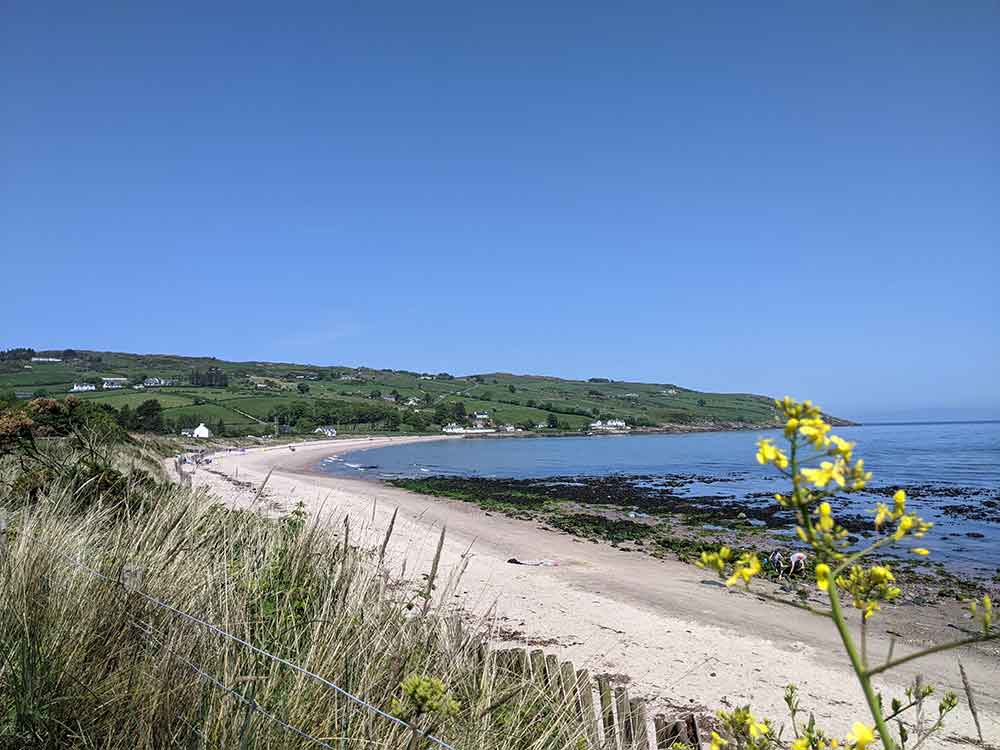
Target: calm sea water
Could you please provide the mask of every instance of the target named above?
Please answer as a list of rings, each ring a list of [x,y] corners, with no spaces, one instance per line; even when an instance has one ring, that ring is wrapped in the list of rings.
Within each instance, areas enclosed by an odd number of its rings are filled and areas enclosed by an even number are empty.
[[[755,442],[763,435],[781,436],[773,431],[687,434],[515,439],[472,439],[431,442],[367,449],[320,463],[323,470],[342,475],[377,479],[439,475],[528,478],[556,476],[647,475],[692,475],[713,479],[708,483],[693,481],[680,492],[700,496],[717,496],[722,500],[781,490],[785,482],[755,462]],[[840,428],[835,432],[858,444],[856,452],[875,475],[873,486],[913,488],[911,506],[938,526],[925,541],[936,556],[966,570],[992,575],[1000,565],[1000,421],[994,422],[879,424]],[[851,496],[840,506],[847,511],[862,512],[871,506],[873,497]]]

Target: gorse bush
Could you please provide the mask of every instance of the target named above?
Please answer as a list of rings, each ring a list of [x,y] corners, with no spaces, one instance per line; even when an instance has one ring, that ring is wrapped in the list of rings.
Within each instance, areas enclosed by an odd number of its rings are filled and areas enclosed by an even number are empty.
[[[888,602],[900,595],[891,566],[883,561],[867,565],[867,559],[884,548],[924,537],[933,526],[908,509],[906,495],[901,489],[894,494],[892,507],[880,502],[873,509],[873,528],[881,534],[875,542],[855,551],[846,531],[836,520],[829,501],[838,494],[862,491],[873,476],[854,455],[855,445],[832,433],[819,408],[808,401],[799,403],[787,397],[776,404],[784,416],[787,451],[766,438],[758,442],[757,461],[772,466],[791,481],[791,492],[774,496],[778,504],[795,512],[797,537],[813,552],[815,585],[826,597],[829,608],[816,608],[802,602],[790,602],[756,590],[757,595],[798,607],[830,620],[837,631],[868,706],[871,721],[857,720],[843,743],[817,727],[813,719],[803,724],[797,691],[791,685],[785,695],[794,736],[790,742],[791,750],[826,750],[843,745],[853,750],[863,750],[879,742],[887,750],[919,746],[942,727],[946,716],[957,704],[955,693],[947,693],[939,700],[935,720],[916,736],[911,736],[903,717],[909,711],[920,711],[935,689],[918,682],[903,695],[887,702],[875,689],[871,680],[877,675],[927,655],[1000,638],[1000,629],[993,625],[992,603],[988,595],[980,602],[969,602],[980,633],[874,664],[868,659],[868,621]],[[720,711],[721,733],[712,734],[712,750],[720,748],[762,750],[785,746],[771,721],[756,719],[747,705],[732,712]],[[701,553],[700,566],[716,570],[729,586],[741,584],[749,588],[763,566],[753,551],[736,555],[725,546],[717,551]],[[858,611],[859,636],[852,633],[847,608]],[[925,557],[930,552],[918,544],[908,547],[908,552]]]
[[[428,582],[411,583],[391,576],[378,553],[351,539],[342,526],[319,525],[298,511],[280,518],[223,507],[204,494],[167,483],[157,460],[136,445],[67,440],[40,445],[20,436],[21,446],[0,460],[11,532],[0,566],[0,748],[103,748],[110,750],[169,748],[316,748],[296,730],[336,748],[430,747],[427,732],[460,749],[531,750],[576,748],[585,731],[575,711],[524,678],[499,667],[474,634],[486,623],[456,624],[455,613],[424,605]],[[395,723],[288,665],[299,665],[386,713],[396,709],[402,723]],[[24,473],[50,471],[31,492],[13,493]],[[449,601],[452,582],[436,583],[434,601]],[[124,588],[118,580],[136,581],[137,570],[144,574],[135,590]],[[182,612],[218,627],[200,625]]]

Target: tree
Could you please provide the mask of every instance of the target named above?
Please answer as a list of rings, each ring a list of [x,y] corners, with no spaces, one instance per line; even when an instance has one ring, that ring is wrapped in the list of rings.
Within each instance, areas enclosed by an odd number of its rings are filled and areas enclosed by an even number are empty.
[[[133,428],[148,432],[162,432],[164,427],[162,413],[162,407],[159,401],[155,399],[150,399],[145,401],[136,408],[133,421]]]
[[[557,416],[553,413],[549,413],[547,417],[546,425],[550,428],[557,428],[559,425],[559,421]]]
[[[697,401],[697,405],[702,408],[706,407],[706,402],[704,398],[699,398]]]
[[[310,388],[309,384],[303,383],[297,383],[297,391],[301,394],[305,394],[309,392]]]
[[[381,399],[382,395],[381,391],[376,389],[371,391],[367,397],[372,400],[376,400]]]
[[[117,417],[117,421],[122,428],[127,430],[134,429],[133,423],[135,418],[133,412],[127,403],[119,411]]]
[[[509,384],[508,386],[508,390],[511,394],[515,393],[517,389],[516,388],[513,384]]]
[[[224,436],[226,433],[226,426],[223,420],[220,418],[216,423],[214,427],[213,431],[216,436]]]

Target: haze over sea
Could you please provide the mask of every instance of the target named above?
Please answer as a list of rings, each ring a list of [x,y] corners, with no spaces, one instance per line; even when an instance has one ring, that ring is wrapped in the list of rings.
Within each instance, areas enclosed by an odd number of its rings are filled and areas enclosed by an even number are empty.
[[[529,478],[620,475],[649,477],[685,475],[694,479],[676,494],[726,502],[770,502],[759,494],[781,491],[786,481],[755,462],[755,443],[761,436],[781,433],[769,431],[511,439],[478,439],[446,440],[369,449],[323,460],[320,469],[339,475],[374,479],[450,475],[490,478]],[[907,487],[911,507],[937,526],[921,543],[932,550],[932,559],[946,561],[953,567],[989,577],[1000,571],[1000,421],[972,422],[874,424],[836,428],[837,433],[858,444],[856,452],[874,473],[873,488]],[[838,507],[839,512],[866,514],[876,498],[871,494],[848,495]]]

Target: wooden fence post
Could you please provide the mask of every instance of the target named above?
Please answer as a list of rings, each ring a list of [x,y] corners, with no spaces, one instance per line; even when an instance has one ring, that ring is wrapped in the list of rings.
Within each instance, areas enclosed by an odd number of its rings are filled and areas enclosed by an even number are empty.
[[[633,745],[638,750],[649,750],[648,739],[648,728],[646,718],[645,705],[643,701],[636,699],[629,701]]]
[[[530,667],[528,654],[526,650],[522,648],[513,649],[514,663],[514,668],[518,675],[524,678],[530,678]]]
[[[558,696],[560,691],[560,669],[558,659],[555,655],[549,654],[545,656],[546,674],[546,686],[553,695]]]
[[[631,730],[630,711],[627,689],[624,687],[615,687],[614,691],[619,731],[622,747],[630,747],[633,739]]]
[[[656,714],[653,719],[654,725],[654,739],[656,750],[664,750],[669,747],[667,740],[668,725],[664,714]]]
[[[686,722],[689,744],[696,748],[700,748],[701,744],[700,731],[698,725],[696,716],[692,713],[686,718]]]
[[[563,662],[561,665],[561,685],[562,693],[567,702],[574,708],[579,716],[579,706],[576,689],[576,673],[574,665],[570,662]]]
[[[9,531],[7,510],[3,509],[0,509],[0,558],[4,558],[7,556],[8,546],[8,535]]]
[[[593,684],[587,670],[578,670],[576,674],[576,681],[577,693],[581,712],[589,740],[592,748],[599,748],[600,739],[593,697]]]
[[[542,650],[538,649],[533,649],[530,654],[530,661],[533,680],[541,687],[546,687],[545,666],[545,656]]]
[[[610,684],[610,679],[606,676],[600,676],[597,678],[602,721],[604,731],[605,747],[612,750],[618,745],[613,706],[612,690]]]

